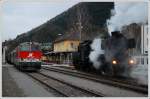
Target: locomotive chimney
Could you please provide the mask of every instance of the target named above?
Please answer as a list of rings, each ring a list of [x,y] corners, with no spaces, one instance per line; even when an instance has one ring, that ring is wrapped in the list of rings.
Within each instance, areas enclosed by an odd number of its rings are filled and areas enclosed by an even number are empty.
[[[112,36],[117,36],[121,33],[118,31],[115,31],[111,32]]]

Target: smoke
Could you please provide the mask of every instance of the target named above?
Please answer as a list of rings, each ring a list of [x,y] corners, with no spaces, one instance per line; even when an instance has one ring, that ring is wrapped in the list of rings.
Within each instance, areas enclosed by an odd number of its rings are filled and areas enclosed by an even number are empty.
[[[94,39],[91,45],[91,47],[93,51],[91,51],[89,56],[90,60],[93,64],[93,66],[97,69],[99,69],[101,64],[101,62],[99,60],[100,55],[103,54],[104,54],[104,52],[101,48],[101,39],[99,38],[95,38],[97,39]]]
[[[130,77],[136,79],[137,81],[137,83],[141,84],[148,85],[148,66],[147,65],[143,66],[137,63],[141,62],[139,61],[141,60],[137,60],[137,58],[133,56],[134,57],[130,58],[134,60],[136,64],[132,66],[132,69],[130,73]]]
[[[110,19],[108,20],[107,21],[108,32],[111,33],[111,32],[116,30],[120,31],[121,30],[123,26],[130,25],[132,23],[143,24],[147,23],[148,19],[148,3],[144,2],[123,2],[125,3],[118,2],[120,3],[116,2],[115,1],[115,5],[113,10],[111,11],[112,15]]]
[[[148,85],[148,66],[134,66],[134,67],[130,75],[131,77],[137,80],[137,83],[141,84]]]

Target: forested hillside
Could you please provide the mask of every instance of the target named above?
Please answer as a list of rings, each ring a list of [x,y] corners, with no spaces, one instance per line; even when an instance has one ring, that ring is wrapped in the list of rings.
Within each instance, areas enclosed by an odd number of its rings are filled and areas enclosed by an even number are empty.
[[[51,19],[48,21],[28,32],[17,36],[16,39],[10,41],[9,43],[7,42],[10,46],[10,49],[12,49],[17,45],[20,43],[28,41],[47,42],[51,42],[55,40],[58,36],[58,34],[61,34],[74,32],[79,34],[81,28],[82,28],[81,33],[82,31],[82,38],[83,40],[87,39],[91,39],[100,34],[108,35],[107,34],[106,21],[110,16],[110,11],[114,6],[115,5],[111,2],[81,2],[68,9],[68,10],[64,12],[52,19]],[[80,25],[78,24],[81,23]]]

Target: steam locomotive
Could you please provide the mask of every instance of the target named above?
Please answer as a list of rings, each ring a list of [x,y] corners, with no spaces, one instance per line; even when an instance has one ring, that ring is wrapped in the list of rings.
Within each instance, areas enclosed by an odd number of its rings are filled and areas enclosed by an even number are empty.
[[[94,50],[91,47],[92,41],[90,40],[85,41],[79,44],[78,51],[79,52],[74,53],[73,56],[73,64],[77,70],[80,70],[88,72],[94,72],[105,75],[114,76],[129,76],[132,68],[135,64],[135,60],[129,55],[128,50],[133,48],[135,47],[135,43],[134,39],[128,39],[122,34],[118,31],[115,31],[110,34],[112,34],[110,37],[106,38],[101,41],[101,47],[103,51],[104,49],[104,53],[101,53],[97,59],[100,63],[100,64],[99,68],[94,68],[93,63],[90,59],[89,57],[90,53]]]
[[[41,52],[39,43],[35,42],[26,42],[22,43],[19,45],[11,52],[6,55],[6,59],[8,63],[16,65],[14,66],[20,70],[33,71],[39,70],[41,67],[41,62],[42,52]]]

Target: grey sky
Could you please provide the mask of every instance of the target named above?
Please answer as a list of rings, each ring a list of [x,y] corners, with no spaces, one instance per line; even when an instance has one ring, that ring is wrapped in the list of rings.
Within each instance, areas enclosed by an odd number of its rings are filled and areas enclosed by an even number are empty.
[[[35,1],[35,0],[31,2],[31,0],[17,1],[8,0],[2,3],[2,30],[1,28],[2,36],[2,41],[6,40],[10,38],[14,38],[19,34],[21,34],[31,30],[32,29],[36,27],[59,14],[76,4],[79,2],[77,1],[72,1],[64,0],[60,2],[56,1],[55,2],[53,1]]]

